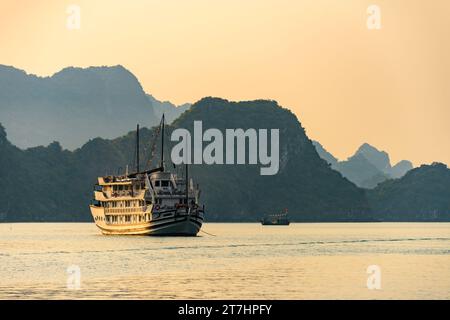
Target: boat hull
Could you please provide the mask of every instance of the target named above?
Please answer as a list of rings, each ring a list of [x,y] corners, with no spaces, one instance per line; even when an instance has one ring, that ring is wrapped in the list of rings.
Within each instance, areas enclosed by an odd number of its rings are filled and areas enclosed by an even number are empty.
[[[94,218],[96,225],[104,235],[135,235],[158,236],[196,236],[200,230],[203,222],[203,210],[197,210],[190,213],[183,211],[173,209],[162,212],[154,213],[151,221],[139,223],[117,224],[109,224],[105,222],[105,217],[103,208],[94,206],[91,206],[91,212]]]
[[[290,222],[281,222],[277,223],[269,222],[262,222],[261,224],[265,226],[289,226],[290,224]]]

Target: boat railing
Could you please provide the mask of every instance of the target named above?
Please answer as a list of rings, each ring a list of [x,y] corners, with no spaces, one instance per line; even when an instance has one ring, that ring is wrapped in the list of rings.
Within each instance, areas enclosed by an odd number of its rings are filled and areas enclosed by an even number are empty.
[[[145,190],[132,191],[130,190],[126,190],[122,191],[114,191],[110,192],[110,196],[113,197],[143,197],[145,193]]]
[[[105,208],[105,214],[117,214],[130,213],[134,213],[138,212],[139,213],[143,213],[146,211],[147,207],[145,206],[138,206],[140,207],[135,207],[117,208]]]

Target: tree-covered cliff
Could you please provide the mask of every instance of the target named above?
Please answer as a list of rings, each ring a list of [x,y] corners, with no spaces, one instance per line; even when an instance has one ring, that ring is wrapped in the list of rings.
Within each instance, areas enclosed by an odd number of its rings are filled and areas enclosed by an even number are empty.
[[[192,128],[194,120],[202,120],[204,129],[216,128],[221,130],[239,128],[269,129],[275,128],[280,130],[280,169],[276,176],[260,176],[260,165],[191,165],[191,173],[202,188],[202,198],[207,208],[207,220],[212,221],[254,221],[264,214],[277,212],[287,208],[294,221],[337,221],[370,220],[370,211],[364,192],[332,169],[320,158],[297,118],[289,110],[279,107],[276,102],[261,100],[237,103],[215,98],[205,98],[196,103],[166,130],[168,138],[174,128]],[[5,191],[0,195],[0,219],[11,221],[90,221],[88,206],[92,193],[92,188],[97,176],[116,172],[119,167],[123,170],[127,164],[133,164],[134,132],[113,140],[97,138],[89,141],[82,147],[72,152],[62,149],[58,143],[53,143],[48,146],[20,150],[6,140],[6,133],[2,129],[0,139],[0,188]],[[141,132],[141,157],[143,166],[150,153],[149,144],[152,139],[153,130],[143,128]],[[167,150],[166,159],[169,159],[170,146]]]
[[[384,221],[450,221],[450,171],[445,164],[439,163],[435,163],[431,165],[423,165],[410,171],[400,179],[386,181],[378,185],[375,189],[367,191],[369,201],[375,215]]]

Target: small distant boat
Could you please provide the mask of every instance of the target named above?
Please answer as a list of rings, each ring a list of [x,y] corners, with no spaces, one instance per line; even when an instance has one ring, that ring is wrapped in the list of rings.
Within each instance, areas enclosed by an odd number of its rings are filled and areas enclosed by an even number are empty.
[[[287,213],[287,209],[286,208],[285,213],[273,214],[264,216],[261,220],[261,224],[264,225],[275,226],[279,225],[282,226],[286,226],[290,224],[290,221]]]

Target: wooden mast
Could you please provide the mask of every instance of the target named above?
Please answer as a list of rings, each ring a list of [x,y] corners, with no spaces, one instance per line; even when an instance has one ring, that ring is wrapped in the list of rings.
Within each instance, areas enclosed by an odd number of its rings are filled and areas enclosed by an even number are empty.
[[[161,143],[161,162],[160,167],[163,168],[163,172],[164,170],[164,137],[165,121],[165,117],[163,113],[162,120],[162,127],[161,138],[162,136]]]
[[[140,152],[139,147],[139,124],[137,124],[136,137],[136,172],[139,173],[140,171],[140,161],[139,156]]]
[[[188,165],[186,161],[185,168],[186,172],[185,173],[185,177],[186,175],[185,179],[186,181],[185,180],[186,186],[186,196],[185,194],[186,199],[186,203],[187,207],[189,205],[188,202],[189,191],[188,180]]]

